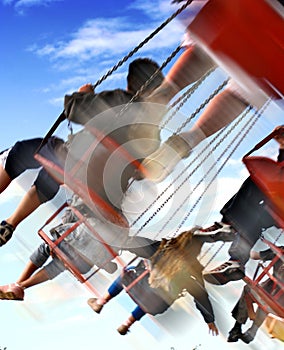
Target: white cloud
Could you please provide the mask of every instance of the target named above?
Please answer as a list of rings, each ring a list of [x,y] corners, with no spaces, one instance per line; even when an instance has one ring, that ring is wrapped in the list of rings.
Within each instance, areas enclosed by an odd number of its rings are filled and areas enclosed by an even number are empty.
[[[156,24],[148,25],[140,29],[136,23],[136,30],[133,30],[133,23],[129,23],[127,18],[109,18],[107,21],[103,18],[99,18],[88,21],[77,31],[72,34],[70,39],[65,42],[61,41],[53,44],[48,44],[40,48],[31,47],[30,50],[41,56],[47,56],[54,60],[75,58],[79,61],[85,61],[95,57],[106,58],[115,55],[119,56],[131,50],[142,41],[156,28]],[[147,50],[152,51],[153,49],[168,48],[174,44],[178,45],[183,31],[181,25],[174,25],[169,28],[165,28],[159,36],[159,40],[155,40],[154,46],[151,41],[147,46]]]
[[[39,6],[45,6],[51,3],[61,1],[63,0],[20,0],[15,2],[15,8],[19,9],[20,8],[28,7]]]
[[[40,6],[49,6],[51,3],[63,1],[64,0],[17,0],[2,0],[2,3],[5,5],[9,6],[13,6],[18,14],[21,15],[25,14],[25,10],[28,8],[35,7],[35,6],[39,7]]]
[[[131,3],[128,8],[131,9],[135,9],[140,10],[150,17],[153,18],[160,18],[163,16],[171,14],[175,9],[175,7],[170,4],[170,1],[166,0],[158,1],[153,7],[153,1],[136,0]]]

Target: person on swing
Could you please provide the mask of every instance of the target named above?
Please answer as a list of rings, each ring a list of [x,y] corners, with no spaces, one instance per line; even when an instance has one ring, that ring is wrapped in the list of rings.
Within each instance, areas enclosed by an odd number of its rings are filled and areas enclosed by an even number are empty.
[[[267,314],[264,310],[259,307],[257,309],[251,326],[243,333],[242,330],[242,325],[245,324],[249,317],[248,308],[246,300],[246,294],[251,291],[249,285],[245,286],[241,295],[238,301],[232,311],[232,316],[236,321],[233,327],[229,332],[229,335],[227,339],[228,342],[237,342],[240,338],[244,343],[248,344],[253,341],[255,337],[258,330],[266,318]],[[268,261],[273,260],[276,254],[272,251],[271,247],[266,250],[260,251],[251,251],[250,258],[256,260]],[[268,278],[263,282],[262,281],[261,286],[269,295],[274,296],[278,293],[281,287],[275,284],[273,280]],[[273,271],[272,275],[276,278],[277,281],[284,283],[284,263],[281,259],[278,259],[273,267]],[[282,293],[277,301],[279,303],[284,306],[284,294]],[[284,254],[284,245],[279,247],[282,251],[282,254]]]
[[[215,230],[225,225],[229,225],[233,231],[237,233],[228,251],[230,260],[211,270],[202,272],[206,281],[215,284],[225,284],[231,281],[242,279],[245,274],[245,266],[250,256],[250,251],[261,235],[262,231],[270,227],[274,226],[278,227],[278,225],[270,214],[266,208],[266,198],[263,192],[257,186],[249,176],[244,182],[237,193],[227,202],[220,212],[223,215],[221,221],[206,229],[209,232],[214,233]],[[274,138],[279,145],[278,163],[284,160],[284,126],[279,126],[274,129],[277,133]]]
[[[215,321],[214,311],[208,294],[203,281],[202,272],[203,267],[197,258],[205,242],[228,241],[234,238],[232,233],[218,232],[214,234],[203,235],[199,228],[194,228],[181,233],[176,237],[162,240],[155,253],[146,262],[140,261],[137,266],[128,266],[125,270],[109,287],[102,297],[88,299],[88,304],[94,312],[99,314],[106,305],[111,300],[124,290],[124,286],[131,284],[138,277],[135,272],[137,270],[142,272],[148,269],[149,273],[133,286],[133,289],[129,289],[128,294],[134,296],[133,299],[137,305],[127,320],[120,325],[116,330],[122,335],[126,335],[129,331],[131,326],[142,318],[147,313],[153,315],[159,314],[165,312],[180,296],[184,290],[194,298],[195,306],[201,314],[208,327],[209,332],[214,336],[219,334]],[[133,277],[130,276],[133,270]],[[130,275],[128,278],[128,271]]]
[[[196,146],[204,140],[214,134],[237,118],[248,106],[252,106],[258,109],[263,105],[264,101],[258,101],[253,95],[249,96],[236,82],[231,79],[222,91],[212,98],[208,105],[198,118],[191,128],[169,137],[158,149],[143,160],[142,164],[140,177],[149,179],[154,182],[161,182],[173,171],[177,164],[188,157]],[[187,28],[185,39],[182,44],[184,50],[167,74],[164,81],[147,99],[149,102],[167,105],[175,95],[198,80],[210,70],[216,68],[217,64],[213,60],[192,38],[190,32],[190,24],[203,8],[211,0],[194,0],[188,6],[181,15],[181,20]],[[185,0],[173,0],[172,3],[179,3]]]
[[[6,244],[12,237],[14,231],[18,225],[41,205],[54,198],[59,189],[60,184],[51,177],[45,169],[41,169],[41,165],[38,161],[34,159],[34,155],[42,143],[43,138],[34,138],[34,139],[19,141],[13,146],[0,153],[0,194],[9,186],[11,182],[28,169],[40,169],[39,173],[35,181],[29,190],[22,199],[14,212],[7,218],[0,223],[0,246]],[[98,93],[94,93],[93,88],[91,84],[86,84],[79,88],[78,92],[65,96],[65,112],[64,117],[78,124],[84,125],[101,113],[116,106],[126,105],[135,94],[149,79],[159,68],[158,64],[154,61],[148,58],[138,58],[129,64],[127,79],[127,86],[126,90],[118,89]],[[52,161],[56,164],[64,168],[64,164],[66,157],[66,143],[53,135],[41,149],[39,154]],[[164,78],[163,74],[159,71],[153,80],[144,89],[141,97],[146,96],[153,91],[156,87],[160,85]],[[118,133],[118,137],[122,138],[121,143],[131,140],[130,130],[122,131],[122,136]],[[159,131],[153,133],[156,142],[159,142]],[[123,183],[127,182],[127,178],[125,178]],[[145,145],[144,150],[148,149]]]

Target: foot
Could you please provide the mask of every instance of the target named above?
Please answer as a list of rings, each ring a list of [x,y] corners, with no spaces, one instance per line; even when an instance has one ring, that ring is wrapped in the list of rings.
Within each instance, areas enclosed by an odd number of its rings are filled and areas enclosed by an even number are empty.
[[[248,344],[252,341],[254,340],[254,336],[248,331],[250,330],[246,331],[245,334],[244,332],[240,338],[244,343]]]
[[[227,262],[212,270],[203,272],[203,276],[206,281],[210,283],[218,285],[222,285],[227,283],[231,281],[241,280],[244,276],[245,278],[244,267],[239,263],[241,262],[231,260]]]
[[[196,234],[204,236],[209,236],[215,241],[219,241],[230,242],[234,240],[236,232],[233,227],[229,225],[222,222],[215,222],[213,225],[205,229],[201,228],[197,231],[196,230]]]
[[[8,224],[6,221],[2,221],[0,225],[0,246],[2,246],[8,242],[12,237],[13,233],[15,229],[12,225]]]
[[[117,328],[118,333],[120,333],[122,335],[126,335],[129,331],[129,326],[123,324]]]
[[[241,328],[234,327],[230,330],[229,335],[227,339],[227,342],[237,342],[241,337],[243,335],[241,331]]]
[[[94,311],[99,314],[103,308],[103,305],[97,303],[98,298],[89,298],[87,302],[88,304],[92,309]]]
[[[141,167],[141,176],[146,178],[154,182],[160,182],[166,178],[172,171],[181,159],[188,157],[191,151],[191,148],[187,142],[183,138],[178,135],[173,135],[156,151],[143,160]]]
[[[0,299],[3,300],[24,300],[24,292],[23,288],[18,285],[17,283],[12,283],[14,284],[11,284],[3,286],[0,287]]]

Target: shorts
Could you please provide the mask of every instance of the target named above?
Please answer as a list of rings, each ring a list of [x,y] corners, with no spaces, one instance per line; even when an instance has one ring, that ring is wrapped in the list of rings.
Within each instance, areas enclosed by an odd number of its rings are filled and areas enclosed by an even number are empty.
[[[16,142],[13,147],[1,153],[1,162],[3,167],[11,179],[12,181],[28,169],[40,169],[41,165],[34,157],[34,155],[42,143],[43,138],[35,138],[33,139],[25,140]],[[59,190],[59,184],[47,173],[45,169],[41,169],[34,183],[41,203],[43,203],[53,198]],[[42,149],[40,153],[47,158],[57,164],[59,164],[56,154],[56,149],[59,145],[63,144],[63,140],[59,139],[55,137],[51,137],[46,145]]]
[[[45,243],[43,243],[36,249],[38,250],[34,251],[30,257],[31,262],[38,268],[41,268],[48,259],[49,259],[50,255],[50,250],[49,246]],[[47,274],[50,280],[54,278],[64,271],[65,269],[64,264],[57,258],[53,258],[51,262],[46,265],[43,269]]]

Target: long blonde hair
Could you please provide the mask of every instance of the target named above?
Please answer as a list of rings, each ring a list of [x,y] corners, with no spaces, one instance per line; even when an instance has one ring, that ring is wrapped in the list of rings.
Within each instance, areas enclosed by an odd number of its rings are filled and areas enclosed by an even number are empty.
[[[197,228],[193,228],[193,229],[183,232],[176,237],[169,239],[163,239],[158,249],[152,257],[151,260],[151,270],[149,278],[149,282],[151,287],[156,288],[161,287],[168,291],[170,282],[175,275],[190,266],[189,266],[192,259],[192,253],[190,247],[192,243],[192,237]]]

